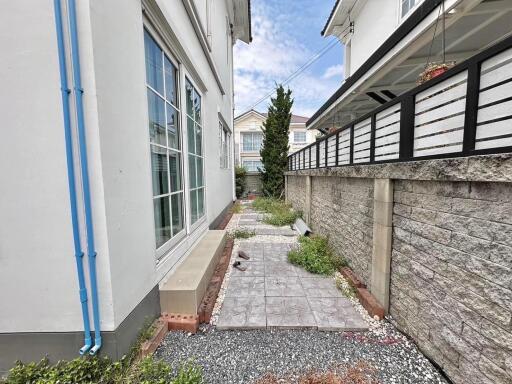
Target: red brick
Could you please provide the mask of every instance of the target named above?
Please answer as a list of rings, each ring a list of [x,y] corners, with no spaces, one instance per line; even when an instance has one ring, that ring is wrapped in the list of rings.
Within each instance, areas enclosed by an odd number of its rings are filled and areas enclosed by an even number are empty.
[[[164,315],[163,318],[167,322],[169,331],[174,330],[180,330],[190,332],[195,334],[198,330],[199,322],[199,316],[190,314],[176,314],[170,313],[172,314]]]
[[[153,354],[161,343],[164,338],[168,332],[168,327],[167,322],[161,318],[156,320],[153,324],[154,330],[151,338],[142,343],[140,351],[140,357],[144,357]]]
[[[380,319],[383,319],[385,314],[384,309],[377,301],[373,295],[365,288],[357,288],[357,295],[360,301],[363,306],[368,312],[372,317],[376,316]]]
[[[345,267],[340,270],[341,274],[345,277],[350,285],[356,289],[359,288],[366,288],[365,284],[360,280],[352,270],[348,267]]]

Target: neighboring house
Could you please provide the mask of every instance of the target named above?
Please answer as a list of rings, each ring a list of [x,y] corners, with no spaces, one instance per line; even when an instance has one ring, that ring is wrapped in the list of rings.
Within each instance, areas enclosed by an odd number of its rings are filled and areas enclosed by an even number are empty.
[[[415,87],[418,77],[423,70],[427,62],[442,62],[443,30],[443,0],[337,0],[322,32],[324,36],[336,36],[345,46],[344,61],[345,79],[341,86],[307,122],[308,129],[318,129],[325,131],[333,126],[340,127],[399,95]],[[445,18],[445,48],[446,62],[454,61],[458,64],[505,38],[511,34],[512,0],[444,0]],[[435,30],[437,35],[433,40]]]
[[[146,317],[152,318],[160,313],[159,286],[167,280],[211,228],[215,227],[234,200],[232,143],[233,139],[233,46],[238,39],[250,43],[250,0],[79,0],[40,1],[22,0],[3,4],[0,28],[2,56],[0,60],[0,103],[3,107],[0,172],[2,176],[0,211],[0,374],[17,360],[37,360],[48,354],[51,360],[76,357],[84,344],[84,352],[101,352],[116,358],[128,351]],[[88,340],[87,324],[97,331],[93,340]],[[83,275],[79,267],[88,264]]]
[[[263,131],[262,133],[263,124],[266,120],[267,114],[258,112],[254,110],[250,110],[236,117],[234,122],[235,144],[235,152],[236,164],[244,166],[249,172],[258,172],[258,167],[261,168],[261,160],[260,153],[263,137]],[[292,114],[289,130],[289,154],[293,153],[316,140],[316,132],[306,130],[305,124],[309,118]]]
[[[263,166],[261,160],[260,151],[263,139],[263,134],[262,130],[263,124],[266,120],[267,114],[253,110],[249,110],[235,118],[234,122],[235,164],[245,167],[248,172],[247,185],[250,192],[261,192],[261,183],[259,175],[259,171]],[[289,154],[293,153],[311,143],[315,141],[316,131],[307,131],[305,123],[309,118],[292,114],[289,130]]]

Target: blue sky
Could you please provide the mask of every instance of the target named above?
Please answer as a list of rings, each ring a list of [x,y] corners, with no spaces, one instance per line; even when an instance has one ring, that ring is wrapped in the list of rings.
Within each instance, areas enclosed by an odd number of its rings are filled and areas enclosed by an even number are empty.
[[[333,39],[333,37],[323,38],[320,33],[336,0],[251,0],[253,42],[249,45],[239,41],[234,48],[235,86],[235,99],[236,115],[244,112],[274,88],[274,84],[284,80]],[[303,73],[288,84],[295,100],[292,113],[310,117],[342,83],[343,48],[340,43],[335,45]],[[267,109],[269,98],[254,108],[264,113]]]

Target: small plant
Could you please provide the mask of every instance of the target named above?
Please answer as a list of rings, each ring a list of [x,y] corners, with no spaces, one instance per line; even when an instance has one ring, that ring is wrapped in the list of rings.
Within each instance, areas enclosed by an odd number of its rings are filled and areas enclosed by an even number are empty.
[[[238,165],[235,169],[235,190],[237,198],[241,199],[244,194],[246,188],[247,170],[243,167]]]
[[[232,237],[236,239],[246,239],[255,236],[255,231],[251,230],[241,229],[237,229],[232,233]]]
[[[198,366],[192,362],[188,362],[182,365],[181,365],[179,369],[176,378],[170,383],[175,384],[199,384],[203,382],[203,375],[201,367]]]
[[[232,208],[232,212],[237,214],[242,212],[243,208],[241,204],[237,201],[233,204]]]
[[[355,288],[351,286],[341,273],[337,272],[335,274],[335,279],[336,287],[340,290],[343,295],[344,296],[348,298],[352,298],[356,297],[356,292]]]
[[[293,264],[301,266],[306,270],[312,273],[326,275],[330,275],[336,270],[346,265],[345,259],[335,254],[329,246],[327,238],[317,235],[308,237],[304,236],[299,236],[299,246],[288,253],[288,260]]]
[[[294,223],[297,218],[301,216],[301,213],[293,210],[290,204],[288,204],[282,200],[273,198],[259,197],[253,201],[253,208],[258,211],[267,213],[264,218],[263,221],[268,224],[276,226],[281,226],[290,225]]]

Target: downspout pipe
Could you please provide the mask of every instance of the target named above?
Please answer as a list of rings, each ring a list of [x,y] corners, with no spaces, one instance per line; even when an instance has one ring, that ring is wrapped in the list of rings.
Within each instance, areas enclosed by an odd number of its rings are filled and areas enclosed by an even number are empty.
[[[83,90],[81,82],[81,75],[79,51],[78,36],[75,0],[68,0],[68,6],[71,48],[72,65],[73,73],[73,84],[76,108],[78,137],[80,157],[85,219],[87,239],[87,249],[91,291],[92,307],[94,322],[95,344],[89,351],[89,355],[95,355],[102,346],[102,340],[100,328],[100,319],[98,293],[96,269],[96,258],[97,254],[95,248],[91,202],[90,186],[88,169],[87,151],[85,129],[85,123],[83,105]]]
[[[79,287],[79,294],[83,319],[84,333],[84,344],[80,351],[82,355],[88,352],[92,345],[88,306],[88,302],[83,263],[83,258],[84,254],[81,247],[80,233],[79,229],[77,203],[76,184],[73,155],[73,146],[71,128],[69,97],[70,91],[68,85],[64,39],[62,20],[62,13],[60,0],[54,0],[54,5],[59,63],[61,92],[63,111],[67,168],[70,203],[73,236],[75,256]]]

